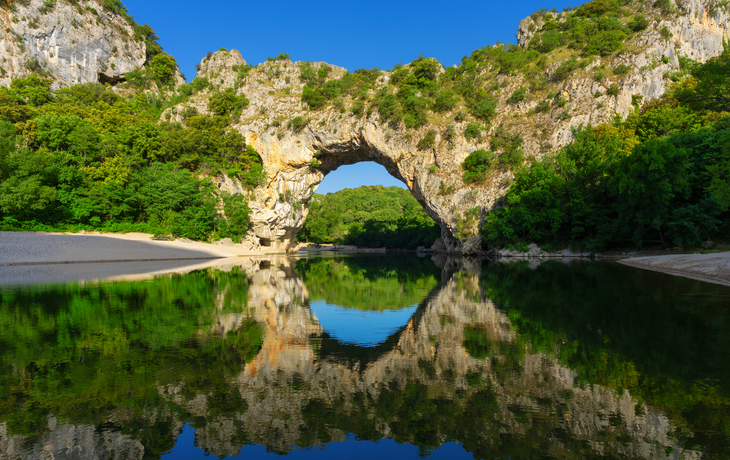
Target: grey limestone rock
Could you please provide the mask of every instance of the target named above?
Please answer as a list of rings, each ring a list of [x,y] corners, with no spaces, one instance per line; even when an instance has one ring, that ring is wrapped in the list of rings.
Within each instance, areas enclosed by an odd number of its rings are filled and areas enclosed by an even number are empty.
[[[125,18],[114,12],[105,10],[99,1],[92,0],[76,5],[59,1],[46,8],[44,0],[29,0],[26,5],[17,2],[10,8],[0,8],[0,26],[4,32],[0,39],[0,84],[8,86],[12,78],[20,77],[31,73],[30,67],[36,67],[54,78],[54,87],[63,87],[75,84],[101,81],[115,82],[125,74],[142,66],[146,59],[146,47],[143,41],[134,39],[134,31]]]

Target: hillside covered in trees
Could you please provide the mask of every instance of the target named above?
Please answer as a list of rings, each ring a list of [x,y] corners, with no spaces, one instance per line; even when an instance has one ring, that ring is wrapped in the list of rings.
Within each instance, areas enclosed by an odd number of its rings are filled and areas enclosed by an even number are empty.
[[[440,229],[408,191],[398,187],[364,186],[356,189],[347,189],[325,195],[315,194],[310,204],[310,213],[304,227],[297,237],[301,242],[346,244],[364,247],[380,247],[414,249],[420,246],[430,247],[440,235]]]
[[[500,208],[488,214],[481,230],[487,247],[520,246],[535,242],[555,248],[567,245],[580,245],[592,251],[631,245],[693,246],[712,239],[726,240],[730,234],[730,79],[730,49],[703,65],[688,62],[689,75],[677,83],[661,98],[647,104],[624,119],[618,116],[612,124],[580,127],[574,130],[574,140],[554,156],[526,165],[518,170]],[[486,180],[487,174],[475,172],[468,158],[464,163],[465,178],[476,176],[480,180]]]
[[[702,65],[679,52],[688,45],[672,35],[683,23],[697,21],[688,5],[667,0],[648,5],[630,1],[595,0],[563,12],[538,10],[520,26],[519,45],[484,46],[450,69],[424,56],[388,71],[360,69],[354,72],[321,63],[293,63],[285,53],[254,66],[225,49],[205,57],[193,82],[182,84],[174,57],[164,53],[151,26],[135,24],[119,1],[104,2],[103,13],[123,15],[133,28],[127,39],[145,44],[144,67],[126,73],[121,81],[82,84],[59,89],[44,65],[27,67],[29,74],[0,89],[0,229],[136,231],[201,240],[290,237],[303,226],[298,241],[412,248],[431,245],[438,236],[451,238],[451,251],[476,240],[473,250],[538,243],[549,246],[579,245],[594,251],[629,245],[693,245],[728,234],[730,179],[728,103],[730,60],[728,51]],[[430,215],[439,217],[439,229],[407,191],[376,188],[318,197],[313,191],[328,172],[354,159],[336,155],[360,154],[313,143],[324,132],[336,147],[364,137],[414,190],[419,190]],[[648,101],[626,89],[632,77],[645,82],[657,75],[670,92]],[[641,40],[671,52],[641,66]],[[571,124],[573,141],[556,152],[551,135]],[[727,5],[710,1],[710,20],[727,22]],[[220,191],[228,177],[236,181],[235,195]],[[62,2],[34,12],[45,20]],[[601,88],[586,95],[572,95],[565,89]],[[93,9],[78,7],[78,18],[94,15]],[[586,115],[593,125],[569,122]],[[0,2],[11,13],[16,6]],[[289,241],[274,242],[282,249]]]

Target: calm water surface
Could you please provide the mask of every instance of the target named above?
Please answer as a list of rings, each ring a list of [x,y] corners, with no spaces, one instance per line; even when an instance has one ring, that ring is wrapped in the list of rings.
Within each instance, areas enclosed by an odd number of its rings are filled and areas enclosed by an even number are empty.
[[[169,459],[208,458],[406,458],[504,459],[581,458],[730,459],[730,288],[611,264],[550,262],[541,264],[473,262],[398,255],[240,259],[237,264],[144,280],[0,288],[0,459],[61,458]]]

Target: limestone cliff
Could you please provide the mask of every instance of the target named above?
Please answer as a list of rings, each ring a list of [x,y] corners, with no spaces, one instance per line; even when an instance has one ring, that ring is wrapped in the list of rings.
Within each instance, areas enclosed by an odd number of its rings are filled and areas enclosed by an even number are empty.
[[[0,10],[0,85],[9,86],[11,79],[35,72],[54,78],[54,88],[89,82],[112,82],[118,80],[126,73],[143,66],[146,59],[146,47],[144,41],[134,37],[134,30],[126,18],[103,7],[100,1],[90,0],[82,3],[47,0],[12,1],[12,6],[2,6]]]
[[[304,225],[308,203],[325,175],[343,165],[372,160],[383,165],[393,176],[403,181],[428,213],[441,225],[442,238],[434,248],[441,251],[470,253],[480,249],[478,226],[483,215],[498,205],[514,176],[509,167],[493,170],[488,180],[479,186],[465,185],[460,164],[474,150],[493,147],[496,130],[522,136],[525,159],[538,159],[569,143],[575,126],[609,122],[617,115],[624,117],[640,104],[663,95],[680,69],[680,56],[702,62],[721,53],[729,22],[728,9],[715,0],[683,0],[670,15],[649,6],[629,5],[647,16],[649,27],[631,36],[620,51],[606,56],[582,57],[573,52],[575,59],[590,59],[564,79],[556,77],[556,71],[570,55],[563,51],[548,55],[541,76],[545,84],[520,102],[508,101],[516,89],[529,85],[524,75],[490,70],[483,75],[485,86],[498,103],[486,137],[467,140],[464,134],[471,117],[458,116],[465,109],[461,104],[444,113],[429,113],[426,125],[408,130],[403,123],[391,123],[369,105],[379,90],[394,92],[389,82],[394,73],[382,72],[368,93],[357,98],[346,97],[315,111],[302,102],[302,68],[327,69],[326,82],[342,77],[347,70],[324,63],[295,63],[287,59],[267,61],[251,69],[238,51],[221,51],[203,59],[197,76],[207,78],[213,85],[166,115],[178,122],[185,104],[206,113],[209,93],[231,87],[251,100],[236,127],[259,152],[268,174],[266,184],[258,188],[251,198],[253,225],[249,245],[289,249],[298,230]],[[547,13],[527,18],[519,26],[518,43],[525,48],[546,21],[565,21],[565,14]],[[243,191],[240,186],[226,177],[220,177],[219,187],[234,193]],[[430,133],[433,142],[418,146]],[[597,71],[607,74],[606,78],[596,79]],[[611,71],[623,65],[623,72]]]

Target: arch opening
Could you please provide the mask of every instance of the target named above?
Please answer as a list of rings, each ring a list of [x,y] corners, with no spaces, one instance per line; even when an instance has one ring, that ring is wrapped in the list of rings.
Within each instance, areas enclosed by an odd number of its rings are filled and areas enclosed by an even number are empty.
[[[410,189],[403,179],[377,162],[364,161],[350,164],[341,164],[328,171],[322,171],[322,181],[314,187],[314,192],[307,204],[307,213],[302,228],[295,236],[298,243],[343,245],[362,248],[429,249],[440,236],[441,232],[436,220],[429,215],[422,199]]]
[[[305,225],[315,194],[335,191],[320,188],[326,178],[342,167],[364,163],[368,165],[377,164],[390,176],[403,184],[387,183],[406,188],[428,217],[436,223],[436,240],[423,245],[440,251],[443,246],[450,252],[461,243],[454,237],[457,221],[452,217],[453,199],[439,193],[439,182],[443,188],[443,175],[433,173],[438,162],[435,152],[421,152],[413,150],[408,144],[369,127],[350,130],[346,129],[320,132],[311,127],[282,138],[266,134],[261,135],[253,131],[247,132],[247,140],[259,153],[268,176],[266,185],[258,189],[251,203],[252,214],[250,238],[254,247],[261,247],[260,239],[270,239],[269,251],[294,251],[298,249],[297,234]],[[349,189],[365,183],[360,182],[342,186]]]
[[[325,173],[325,177],[315,190],[316,193],[323,195],[336,192],[347,188],[356,188],[362,186],[375,186],[379,185],[387,187],[394,186],[407,189],[406,183],[392,175],[386,168],[376,162],[368,161],[364,161],[355,164],[341,165],[335,169]]]

